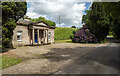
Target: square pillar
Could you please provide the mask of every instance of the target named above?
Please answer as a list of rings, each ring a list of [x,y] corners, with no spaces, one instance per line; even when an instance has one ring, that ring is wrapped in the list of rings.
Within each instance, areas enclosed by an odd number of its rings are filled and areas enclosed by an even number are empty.
[[[40,38],[39,33],[40,35],[39,30],[38,28],[37,30],[37,38],[38,40],[37,44],[40,44]]]
[[[42,43],[45,43],[45,28],[43,31],[43,40],[44,42]]]
[[[32,44],[35,44],[35,36],[34,29],[32,29]]]
[[[29,40],[29,44],[32,44],[31,38],[32,40],[31,36],[32,38],[31,34],[32,36],[31,29],[28,29]]]
[[[47,32],[47,43],[49,43],[48,34],[48,29]]]
[[[40,30],[39,34],[40,44],[41,44],[42,32],[42,30]]]
[[[48,43],[48,30],[46,30],[46,43]]]

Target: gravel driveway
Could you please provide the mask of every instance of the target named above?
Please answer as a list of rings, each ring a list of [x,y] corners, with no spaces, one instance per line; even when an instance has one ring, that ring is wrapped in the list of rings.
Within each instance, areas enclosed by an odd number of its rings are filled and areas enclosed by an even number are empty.
[[[109,43],[101,44],[85,44],[69,43],[55,43],[55,44],[40,46],[31,46],[19,47],[15,49],[11,49],[7,54],[8,55],[14,56],[22,59],[23,61],[22,63],[18,64],[2,70],[3,72],[3,74],[48,74],[57,72],[60,68],[65,67],[65,66],[70,64],[71,63],[75,60],[88,54],[93,51],[99,47],[107,46],[108,44]]]

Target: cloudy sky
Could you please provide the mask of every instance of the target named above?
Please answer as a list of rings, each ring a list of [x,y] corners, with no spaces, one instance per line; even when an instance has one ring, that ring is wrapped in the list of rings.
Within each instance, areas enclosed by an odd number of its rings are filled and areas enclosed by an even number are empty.
[[[56,26],[63,27],[70,27],[74,25],[74,26],[79,27],[81,26],[81,22],[83,14],[85,14],[85,10],[88,10],[92,3],[93,2],[73,2],[75,1],[70,2],[66,2],[58,0],[53,1],[51,0],[43,0],[45,1],[37,2],[28,2],[27,7],[28,7],[27,12],[27,14],[25,14],[31,18],[37,18],[41,16],[46,18],[47,19],[55,22],[56,24]],[[59,17],[60,19],[60,26],[59,23]]]

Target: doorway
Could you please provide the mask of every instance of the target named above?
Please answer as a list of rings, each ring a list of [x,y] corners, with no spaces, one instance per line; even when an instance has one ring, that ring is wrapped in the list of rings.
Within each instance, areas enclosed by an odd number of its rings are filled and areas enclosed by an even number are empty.
[[[35,43],[38,43],[37,31],[36,33],[35,31]]]

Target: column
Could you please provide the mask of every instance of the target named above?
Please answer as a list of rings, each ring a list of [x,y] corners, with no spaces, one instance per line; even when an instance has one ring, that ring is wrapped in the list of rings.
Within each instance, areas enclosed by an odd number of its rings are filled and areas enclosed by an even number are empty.
[[[45,28],[43,31],[43,43],[45,43]]]
[[[45,30],[45,43],[47,43],[47,30]]]
[[[48,43],[48,30],[46,30],[46,43]]]
[[[37,44],[40,44],[40,40],[39,33],[39,29],[37,29],[37,38],[38,40]]]
[[[41,38],[42,34],[41,36],[41,30],[38,31],[40,31],[39,34],[39,41],[40,39],[39,44],[41,44]]]
[[[34,29],[32,29],[32,44],[35,44],[35,37],[34,39],[35,35],[34,37],[35,32],[34,34]]]
[[[32,44],[31,39],[31,31],[32,30],[28,29],[28,33],[29,39],[29,44]]]
[[[49,30],[47,30],[47,41],[49,44],[48,33],[49,35]]]

